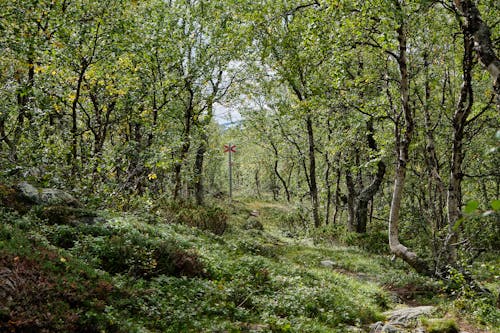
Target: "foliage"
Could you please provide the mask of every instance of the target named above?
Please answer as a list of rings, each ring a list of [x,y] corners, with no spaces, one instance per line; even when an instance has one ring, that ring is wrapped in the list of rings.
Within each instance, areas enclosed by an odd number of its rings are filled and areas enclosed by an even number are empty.
[[[166,223],[180,223],[203,230],[209,231],[217,235],[222,235],[225,231],[227,227],[228,213],[222,208],[216,204],[202,206],[198,206],[189,202],[178,202],[174,201],[168,202],[163,201],[158,204],[157,212],[164,217]]]
[[[426,329],[426,332],[433,333],[458,333],[459,329],[456,323],[451,319],[442,319],[440,320],[427,320],[423,321],[423,323]]]
[[[0,261],[26,278],[26,298],[41,314],[17,313],[10,328],[3,324],[11,312],[0,308],[0,330],[165,331],[346,331],[346,325],[362,326],[377,318],[379,309],[388,305],[386,293],[377,286],[363,284],[376,273],[377,281],[393,292],[420,295],[430,301],[445,291],[453,294],[456,311],[473,313],[474,318],[488,326],[500,326],[492,295],[480,294],[478,280],[495,293],[498,288],[497,258],[500,250],[499,197],[498,42],[500,33],[498,1],[348,1],[344,0],[292,1],[215,0],[211,1],[112,0],[54,1],[50,0],[3,1],[0,17],[0,225]],[[92,209],[53,205],[39,206],[20,197],[12,185],[21,181],[66,190]],[[425,272],[447,280],[446,286],[408,272],[399,261],[391,262],[385,257],[390,251],[430,267]],[[226,198],[227,167],[221,145],[230,142],[238,147],[232,161],[234,198]],[[467,3],[481,25],[481,34],[475,31],[461,3]],[[76,281],[66,294],[59,285],[65,274]],[[49,305],[42,305],[32,291],[38,282]],[[100,282],[112,284],[110,299],[98,292]],[[93,274],[87,281],[78,277],[77,266]],[[322,260],[335,261],[331,268],[319,266]],[[14,297],[9,307],[17,307],[23,300]],[[51,305],[60,321],[46,314]],[[134,300],[118,298],[119,294],[134,295]],[[486,48],[493,62],[484,64]],[[252,211],[260,212],[259,218],[248,219]]]

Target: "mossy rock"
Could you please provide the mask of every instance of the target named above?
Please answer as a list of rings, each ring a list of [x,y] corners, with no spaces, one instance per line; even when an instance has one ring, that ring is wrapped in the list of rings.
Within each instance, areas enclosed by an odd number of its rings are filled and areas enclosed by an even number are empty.
[[[74,226],[82,224],[86,224],[90,225],[95,223],[99,218],[97,214],[93,211],[86,209],[77,208],[58,205],[60,206],[52,206],[40,207],[36,213],[37,216],[42,219],[53,225],[72,225]]]

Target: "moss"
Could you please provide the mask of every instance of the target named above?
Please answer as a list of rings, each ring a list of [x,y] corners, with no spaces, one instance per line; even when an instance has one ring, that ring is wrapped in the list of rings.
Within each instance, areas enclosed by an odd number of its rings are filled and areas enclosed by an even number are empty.
[[[430,319],[426,320],[423,320],[423,324],[426,329],[426,332],[431,333],[458,333],[460,332],[458,326],[453,319]]]

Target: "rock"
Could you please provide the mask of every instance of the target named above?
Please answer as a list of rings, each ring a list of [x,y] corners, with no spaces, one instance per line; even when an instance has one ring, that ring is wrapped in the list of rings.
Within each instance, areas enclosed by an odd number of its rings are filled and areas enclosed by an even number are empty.
[[[41,189],[39,196],[41,204],[50,205],[63,205],[75,207],[79,206],[78,202],[73,196],[66,192],[58,189],[52,189],[48,188],[46,189]]]
[[[336,263],[330,260],[324,260],[320,262],[321,266],[329,268],[332,268],[336,266]]]
[[[18,196],[23,200],[33,204],[46,205],[62,205],[75,207],[79,206],[79,202],[70,194],[62,190],[58,189],[46,188],[38,189],[34,186],[26,182],[20,182],[14,187],[18,192]]]
[[[385,324],[382,329],[381,332],[384,333],[399,333],[403,332],[403,331],[389,324]]]
[[[375,323],[371,325],[370,326],[370,333],[377,333],[381,332],[382,329],[384,325],[384,323],[380,321]]]
[[[18,192],[18,196],[22,199],[31,203],[35,204],[39,204],[40,202],[40,195],[38,189],[36,188],[32,185],[26,182],[20,182],[14,187]]]
[[[261,214],[257,211],[255,210],[254,210],[250,212],[250,216],[257,217]]]
[[[419,317],[423,315],[427,315],[432,313],[436,308],[432,306],[420,306],[418,307],[413,307],[396,310],[385,313],[387,316],[388,320],[391,324],[400,325],[407,327],[413,325],[415,320]]]
[[[384,324],[384,323],[379,321],[374,324],[373,323],[370,327],[370,333],[399,333],[404,332],[397,328],[395,327],[389,323]]]

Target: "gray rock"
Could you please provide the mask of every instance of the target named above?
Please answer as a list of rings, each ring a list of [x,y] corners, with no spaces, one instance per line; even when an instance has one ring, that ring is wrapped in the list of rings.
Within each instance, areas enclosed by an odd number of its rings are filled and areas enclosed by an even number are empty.
[[[78,202],[73,196],[66,192],[58,189],[45,188],[40,190],[40,200],[42,204],[53,205],[59,205],[78,206]]]
[[[389,323],[384,323],[380,321],[373,324],[370,327],[370,333],[399,333],[403,332],[403,331]]]
[[[33,204],[48,205],[61,205],[77,207],[79,204],[77,200],[73,196],[66,192],[62,190],[58,189],[46,188],[38,189],[34,186],[24,181],[19,183],[15,187],[18,191],[21,198],[26,201]]]
[[[380,321],[375,323],[371,325],[370,326],[370,333],[378,333],[382,332],[382,328],[384,327],[384,323]]]
[[[40,203],[40,197],[39,190],[32,185],[26,182],[19,182],[15,187],[18,191],[20,197],[25,200],[31,203],[38,204]]]
[[[398,328],[395,327],[390,324],[385,324],[382,329],[381,332],[384,333],[399,333],[404,332]]]
[[[321,266],[329,268],[332,268],[336,266],[336,263],[330,260],[324,260],[320,262]]]
[[[386,313],[388,320],[390,323],[398,325],[407,326],[413,325],[413,322],[419,317],[425,315],[431,314],[436,308],[432,306],[420,306],[418,307],[413,307],[400,309],[392,311]]]

